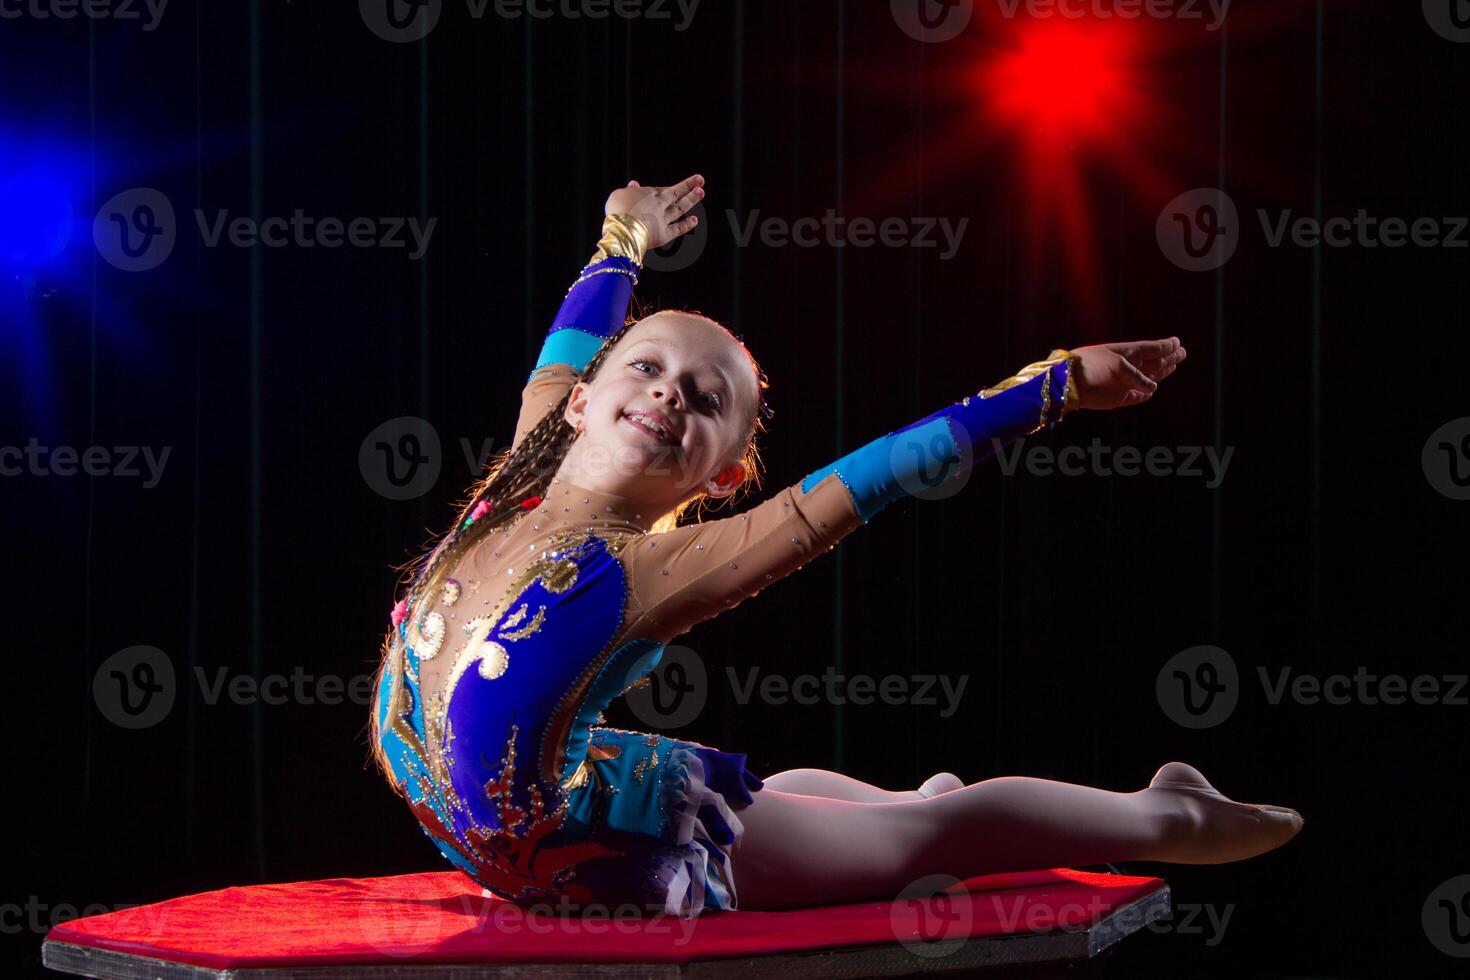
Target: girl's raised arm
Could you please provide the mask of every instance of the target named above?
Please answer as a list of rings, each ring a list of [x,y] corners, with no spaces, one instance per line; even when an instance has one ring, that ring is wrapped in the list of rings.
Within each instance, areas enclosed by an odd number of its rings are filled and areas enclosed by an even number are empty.
[[[642,188],[635,180],[613,192],[606,202],[602,236],[596,250],[569,289],[551,325],[524,391],[512,446],[513,450],[575,383],[605,340],[624,326],[628,306],[647,251],[664,245],[695,227],[695,217],[685,215],[703,197],[703,177],[695,175],[674,186]]]
[[[551,325],[534,368],[522,392],[522,400],[512,448],[518,447],[521,441],[562,398],[572,386],[605,340],[623,326],[648,240],[648,231],[635,217],[613,213],[605,218],[602,238],[595,253],[569,289]]]
[[[937,479],[952,479],[1018,437],[1052,427],[1076,407],[1111,408],[1144,402],[1185,356],[1176,338],[1164,341],[1103,345],[1072,351],[1059,350],[996,385],[878,439],[822,468],[743,514],[634,539],[622,553],[632,590],[634,634],[666,642],[804,565],[895,500],[936,484]]]

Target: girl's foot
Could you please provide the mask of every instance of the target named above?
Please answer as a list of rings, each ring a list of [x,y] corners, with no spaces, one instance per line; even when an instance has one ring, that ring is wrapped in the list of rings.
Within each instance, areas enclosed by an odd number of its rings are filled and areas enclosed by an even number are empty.
[[[1215,864],[1243,860],[1277,848],[1295,836],[1304,823],[1299,813],[1289,808],[1267,805],[1238,803],[1227,798],[1212,786],[1198,770],[1181,762],[1170,762],[1160,768],[1143,794],[1159,801],[1168,829],[1157,860],[1186,864]]]
[[[918,792],[922,797],[931,798],[943,793],[962,788],[966,785],[958,776],[948,772],[943,772],[933,775],[918,788]]]

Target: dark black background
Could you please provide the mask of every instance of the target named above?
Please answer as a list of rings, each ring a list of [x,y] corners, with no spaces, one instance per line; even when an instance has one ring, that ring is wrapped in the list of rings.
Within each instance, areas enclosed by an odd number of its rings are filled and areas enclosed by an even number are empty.
[[[1470,867],[1463,831],[1464,706],[1268,705],[1255,671],[1461,673],[1465,505],[1436,492],[1419,462],[1429,434],[1464,413],[1466,250],[1266,247],[1255,210],[1441,217],[1466,214],[1464,98],[1470,49],[1431,32],[1417,4],[1236,3],[1224,35],[1190,24],[1152,25],[1175,53],[1155,59],[1147,84],[1170,113],[1135,151],[1169,182],[1141,188],[1123,163],[1079,155],[1103,302],[1083,304],[1056,239],[1034,221],[1013,139],[978,122],[968,148],[934,139],[967,110],[951,74],[985,45],[994,20],[978,19],[962,42],[921,44],[899,30],[885,3],[704,1],[687,31],[654,20],[471,20],[456,2],[424,44],[389,44],[370,33],[350,2],[171,3],[154,32],[112,21],[0,20],[0,124],[72,145],[90,163],[77,205],[80,232],[54,267],[6,272],[3,445],[171,446],[163,480],[5,476],[11,810],[21,818],[4,859],[7,963],[37,971],[41,936],[29,911],[148,902],[231,884],[438,870],[442,863],[366,758],[365,706],[208,704],[190,673],[357,675],[372,671],[400,563],[444,525],[471,475],[459,445],[509,439],[520,385],[563,292],[596,240],[604,196],[629,179],[666,184],[697,170],[708,178],[709,245],[689,269],[643,276],[641,301],[700,309],[739,330],[772,379],[766,489],[784,487],[845,451],[996,380],[1055,346],[1179,335],[1192,356],[1145,408],[1068,418],[1052,445],[1231,446],[1236,452],[1220,489],[1186,477],[1006,476],[990,461],[953,500],[898,503],[802,574],[684,637],[714,677],[708,708],[677,735],[748,755],[757,773],[817,765],[899,789],[946,768],[969,780],[1019,773],[1132,791],[1170,758],[1192,762],[1235,798],[1296,806],[1309,823],[1285,849],[1236,866],[1120,868],[1168,877],[1177,901],[1234,909],[1222,942],[1181,934],[1134,936],[1116,955],[1119,976],[1454,974],[1420,925],[1431,890]],[[427,259],[411,263],[402,250],[203,248],[189,211],[439,218]],[[961,250],[735,247],[725,213],[970,217]],[[724,669],[818,675],[831,663],[850,673],[970,675],[959,711],[945,719],[936,706],[737,704]],[[1223,182],[1247,225],[1240,250],[1219,275],[1178,270],[1155,244],[1155,218],[1174,194]],[[100,260],[89,242],[91,214],[115,192],[156,186],[180,214],[180,244],[160,269],[129,275]],[[1155,697],[1155,675],[1174,653],[1207,642],[1228,649],[1244,675],[1240,705],[1224,725],[1192,732],[1168,720]],[[93,672],[113,652],[142,643],[166,652],[182,681],[170,716],[143,732],[114,727],[93,702]],[[443,474],[430,492],[404,503],[374,493],[357,464],[370,430],[403,414],[429,419],[444,443]],[[621,703],[609,721],[643,727]]]

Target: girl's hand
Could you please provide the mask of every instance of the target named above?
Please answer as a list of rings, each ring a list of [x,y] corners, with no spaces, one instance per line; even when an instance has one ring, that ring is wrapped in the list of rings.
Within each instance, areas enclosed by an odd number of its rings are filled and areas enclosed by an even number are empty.
[[[623,213],[635,217],[648,228],[650,235],[649,250],[661,247],[693,229],[699,223],[696,215],[686,215],[704,196],[704,177],[696,174],[675,185],[667,187],[643,187],[635,180],[611,193],[605,205],[605,214]]]
[[[1149,400],[1158,388],[1158,383],[1171,374],[1188,354],[1177,337],[1163,340],[1102,344],[1072,349],[1080,358],[1076,384],[1082,409],[1106,410],[1141,404]]]

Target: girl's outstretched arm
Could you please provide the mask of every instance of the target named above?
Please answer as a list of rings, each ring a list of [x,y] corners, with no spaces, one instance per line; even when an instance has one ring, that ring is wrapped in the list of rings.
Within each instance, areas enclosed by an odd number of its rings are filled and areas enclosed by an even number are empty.
[[[953,479],[1012,440],[1053,426],[1075,408],[1113,408],[1145,402],[1186,355],[1177,338],[1162,341],[1091,346],[1072,351],[1058,350],[998,384],[872,442],[810,475],[745,513],[634,539],[621,555],[631,583],[631,633],[666,642],[797,569],[867,521],[890,502],[934,484],[937,478]]]
[[[606,204],[602,239],[568,291],[554,319],[523,392],[512,448],[555,406],[578,379],[605,340],[624,326],[628,306],[647,251],[662,246],[695,227],[696,218],[686,214],[704,195],[702,176],[694,175],[674,186],[643,188],[635,180],[610,194]]]

